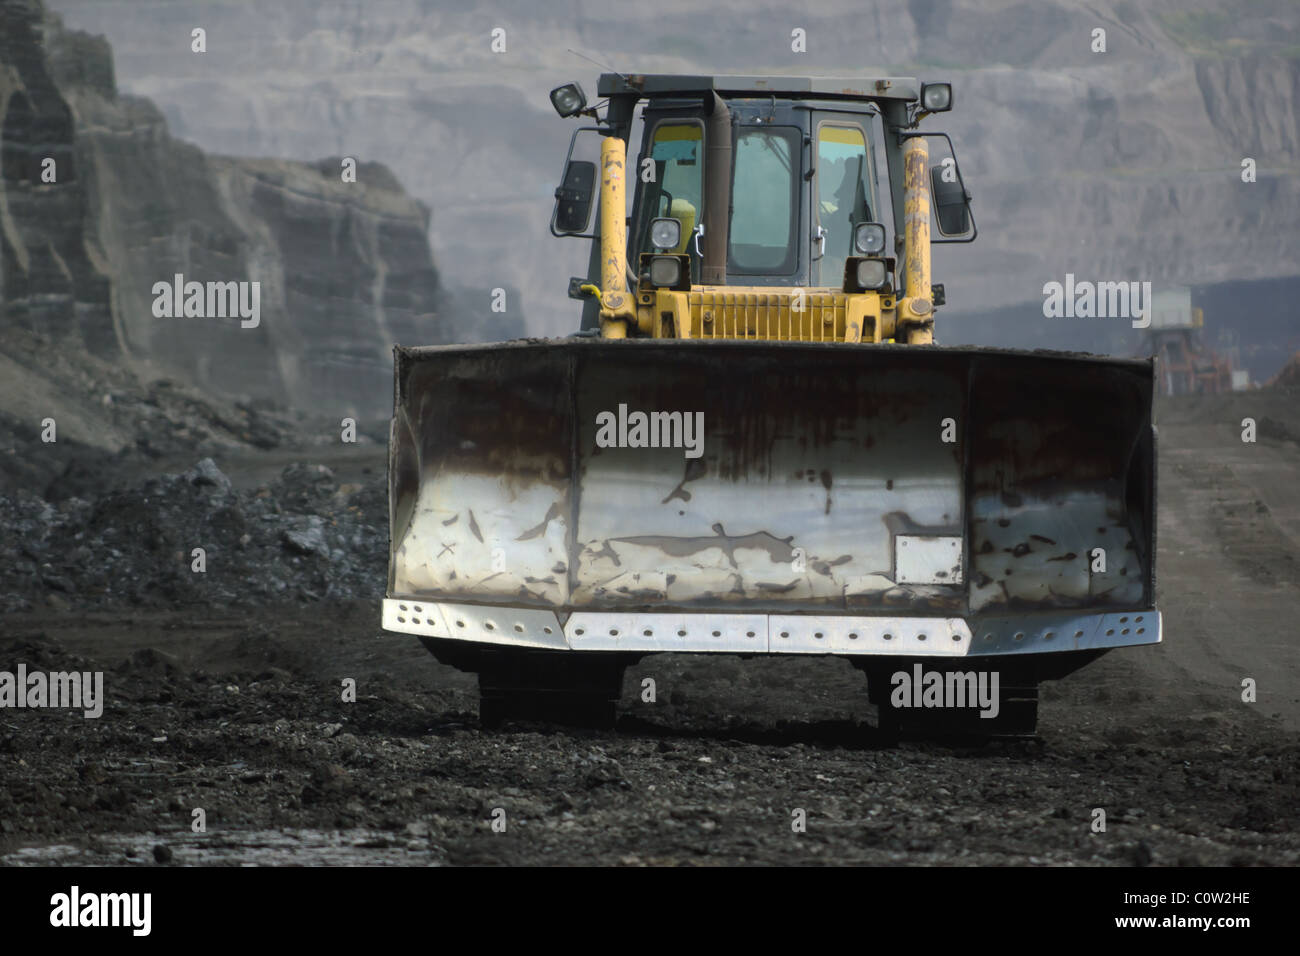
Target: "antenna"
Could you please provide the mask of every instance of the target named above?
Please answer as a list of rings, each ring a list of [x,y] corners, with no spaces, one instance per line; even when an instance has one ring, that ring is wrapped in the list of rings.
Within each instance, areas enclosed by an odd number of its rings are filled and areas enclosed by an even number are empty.
[[[617,75],[630,85],[630,77],[580,52],[567,47],[567,51],[592,63],[608,71]]]

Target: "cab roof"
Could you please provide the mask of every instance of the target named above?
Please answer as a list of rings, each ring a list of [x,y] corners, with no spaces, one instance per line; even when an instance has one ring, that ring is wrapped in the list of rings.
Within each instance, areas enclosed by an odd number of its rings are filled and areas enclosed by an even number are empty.
[[[604,73],[598,79],[598,95],[602,97],[633,94],[650,98],[706,93],[714,90],[720,95],[759,96],[774,96],[782,98],[820,98],[854,100],[893,100],[916,101],[919,95],[919,83],[913,77],[808,77],[786,76],[631,74]]]

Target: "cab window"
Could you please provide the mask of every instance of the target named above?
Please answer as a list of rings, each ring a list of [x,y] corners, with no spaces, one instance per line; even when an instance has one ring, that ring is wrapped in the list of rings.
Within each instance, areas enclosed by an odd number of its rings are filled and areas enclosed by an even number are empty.
[[[818,130],[816,224],[824,237],[824,253],[815,265],[818,269],[816,285],[839,287],[843,280],[846,258],[853,254],[853,232],[858,224],[872,220],[870,197],[870,175],[865,137],[861,128],[823,124]],[[814,256],[823,248],[823,243],[819,241],[814,250]]]

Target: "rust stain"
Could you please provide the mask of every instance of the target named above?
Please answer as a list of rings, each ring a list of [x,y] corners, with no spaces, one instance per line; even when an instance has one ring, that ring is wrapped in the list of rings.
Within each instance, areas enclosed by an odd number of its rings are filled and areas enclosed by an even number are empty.
[[[613,561],[615,566],[621,567],[621,561],[619,556],[608,541],[604,541],[601,551],[594,551],[589,558],[593,561],[606,557]]]
[[[531,540],[544,534],[550,522],[561,516],[561,511],[559,503],[553,502],[547,512],[546,515],[541,523],[525,532],[516,538],[517,541],[522,541]]]
[[[672,557],[685,557],[714,548],[722,550],[733,568],[739,568],[733,553],[738,549],[745,548],[766,551],[773,562],[788,562],[794,560],[793,538],[778,538],[767,532],[756,532],[745,535],[728,535],[721,523],[716,523],[711,527],[716,533],[715,537],[701,536],[682,537],[665,535],[648,535],[619,538],[613,540],[645,547],[657,548]]]
[[[816,573],[829,577],[832,573],[832,568],[852,561],[852,555],[842,555],[834,560],[826,561],[816,561],[811,565]]]
[[[787,593],[794,590],[798,586],[798,581],[793,581],[786,584],[776,584],[764,582],[755,582],[754,587],[761,592],[778,594]]]
[[[675,488],[662,500],[660,504],[666,504],[676,498],[688,503],[692,497],[691,493],[685,490],[685,483],[703,477],[707,474],[707,468],[703,459],[686,459],[684,476]]]

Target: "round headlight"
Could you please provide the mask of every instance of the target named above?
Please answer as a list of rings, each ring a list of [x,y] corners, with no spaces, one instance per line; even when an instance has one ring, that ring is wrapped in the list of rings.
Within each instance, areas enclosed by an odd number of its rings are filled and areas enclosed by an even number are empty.
[[[888,277],[885,261],[877,259],[864,259],[857,264],[856,279],[859,287],[866,290],[874,290],[883,287]]]
[[[650,232],[650,238],[653,246],[661,250],[675,249],[680,243],[681,226],[679,220],[672,218],[657,218],[652,221]]]
[[[856,252],[861,255],[878,255],[884,251],[886,239],[885,227],[878,223],[862,223],[855,228],[854,241]]]
[[[661,257],[653,257],[650,262],[649,275],[651,285],[657,287],[672,287],[679,284],[681,277],[681,262],[677,257],[663,256]]]

